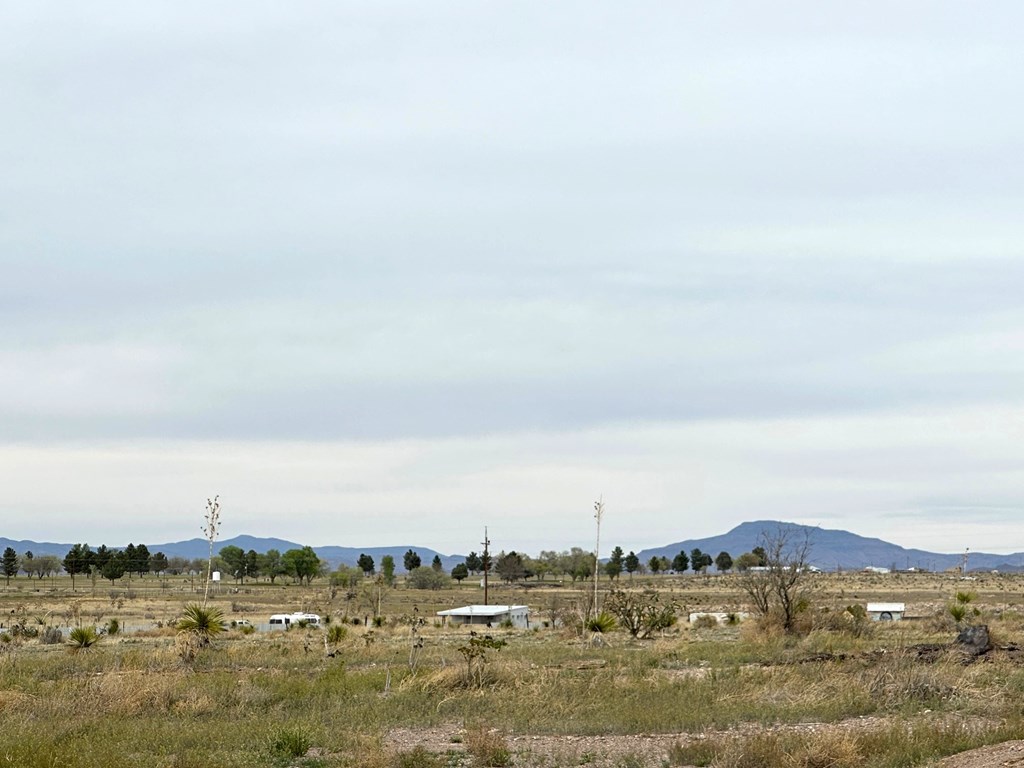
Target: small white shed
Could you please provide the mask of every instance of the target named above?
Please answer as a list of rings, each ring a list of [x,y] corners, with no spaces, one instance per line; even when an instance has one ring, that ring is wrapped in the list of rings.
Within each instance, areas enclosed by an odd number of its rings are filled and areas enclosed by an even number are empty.
[[[496,626],[506,621],[510,621],[515,628],[529,628],[529,608],[524,605],[469,605],[463,607],[445,610],[436,613],[443,621],[456,625],[464,624],[490,626]]]
[[[905,609],[905,603],[868,603],[866,609],[868,617],[874,621],[898,621],[904,619]]]

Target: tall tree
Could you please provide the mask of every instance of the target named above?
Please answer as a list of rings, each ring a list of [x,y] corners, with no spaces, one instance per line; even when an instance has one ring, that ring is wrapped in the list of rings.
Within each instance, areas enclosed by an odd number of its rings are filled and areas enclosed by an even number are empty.
[[[135,556],[132,561],[131,566],[131,570],[139,575],[140,578],[151,570],[151,555],[146,544],[141,544],[136,547]]]
[[[684,573],[689,567],[690,563],[689,558],[685,552],[686,551],[681,551],[672,559],[672,570],[679,574]]]
[[[640,564],[639,558],[632,550],[625,557],[623,561],[623,568],[629,573],[631,578],[634,573],[639,570]]]
[[[9,587],[10,577],[16,577],[19,568],[19,562],[17,553],[13,548],[8,546],[3,553],[1,562],[3,572],[6,578],[7,584]]]
[[[455,565],[451,572],[451,577],[459,583],[469,576],[469,570],[465,562]]]
[[[439,555],[435,554],[431,564],[431,568],[436,571],[443,571],[443,564],[441,559]]]
[[[157,552],[150,557],[150,569],[157,574],[163,574],[169,570],[170,561],[163,552]]]
[[[496,561],[494,571],[508,583],[516,581],[525,577],[526,573],[522,558],[516,551],[511,551],[507,553],[501,552]]]
[[[617,579],[623,570],[623,561],[625,556],[621,546],[615,546],[608,560],[605,564],[604,570],[610,579]]]
[[[716,568],[721,572],[729,571],[733,566],[733,560],[730,554],[726,551],[722,551],[716,556],[715,561]]]
[[[245,553],[245,572],[246,576],[257,581],[260,573],[260,563],[259,554],[253,549],[251,549]]]
[[[121,551],[114,551],[106,561],[100,570],[100,574],[105,578],[111,581],[112,586],[116,580],[121,578],[127,570],[127,563],[125,554]]]
[[[319,575],[321,562],[311,546],[306,546],[299,549],[291,549],[282,554],[282,560],[288,570],[288,574],[300,582],[311,583],[311,579]]]
[[[657,574],[661,569],[661,562],[660,558],[656,556],[652,556],[648,563],[648,567],[652,574]]]
[[[395,566],[394,557],[391,555],[383,555],[381,561],[381,577],[384,583],[390,585],[394,585],[395,575]]]
[[[694,548],[690,554],[690,564],[695,573],[700,573],[705,571],[713,562],[711,556],[702,552],[699,548]]]
[[[244,579],[246,574],[246,563],[245,552],[239,547],[235,545],[227,545],[220,548],[218,555],[225,563],[227,572],[237,581],[244,583]]]
[[[361,553],[357,561],[357,567],[363,572],[364,576],[371,576],[375,571],[375,563],[373,557],[365,553]]]
[[[474,574],[479,573],[482,569],[482,562],[480,556],[474,551],[465,557],[465,563],[468,571]]]
[[[259,557],[259,568],[261,575],[270,579],[272,585],[275,583],[277,577],[287,575],[287,569],[282,559],[282,556],[279,550],[272,548]]]
[[[75,586],[75,575],[82,573],[88,573],[92,564],[93,553],[88,544],[77,543],[73,545],[63,559],[62,564],[65,571],[71,576],[72,582],[72,589],[74,592]]]
[[[410,572],[421,566],[421,558],[414,550],[410,549],[403,555],[403,564],[406,571]]]

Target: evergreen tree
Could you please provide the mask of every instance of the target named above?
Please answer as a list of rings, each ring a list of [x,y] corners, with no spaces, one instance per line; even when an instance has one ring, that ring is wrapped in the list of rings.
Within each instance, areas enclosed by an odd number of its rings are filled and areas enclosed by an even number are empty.
[[[421,566],[421,558],[414,550],[410,549],[403,555],[403,560],[404,568],[408,573]]]
[[[623,561],[624,569],[629,573],[631,578],[634,573],[639,570],[640,564],[639,557],[631,550],[628,555],[626,555]]]
[[[151,556],[150,561],[150,569],[157,574],[161,574],[169,570],[170,563],[166,555],[160,551]]]
[[[688,556],[684,551],[680,551],[674,558],[672,562],[672,570],[680,574],[684,573],[689,568],[690,562]]]
[[[727,551],[722,551],[716,556],[715,561],[716,568],[721,572],[729,571],[733,565],[733,561],[731,556]]]
[[[483,565],[480,556],[475,552],[471,552],[465,559],[466,566],[469,572],[475,574],[481,572]]]
[[[139,575],[140,578],[151,570],[151,555],[146,544],[141,544],[136,547],[135,556],[131,564],[131,570]]]
[[[127,559],[124,552],[118,551],[111,553],[100,571],[102,577],[110,580],[112,585],[116,580],[121,578],[127,572]]]
[[[443,571],[443,564],[439,555],[435,554],[431,564],[431,568],[436,571]]]
[[[62,561],[62,565],[64,569],[72,578],[72,586],[73,592],[75,587],[75,575],[83,573],[88,573],[92,564],[93,553],[87,544],[78,543],[72,546]]]
[[[466,563],[459,563],[451,570],[451,577],[459,583],[469,576],[469,570]]]
[[[8,586],[11,577],[16,577],[19,567],[19,561],[16,551],[11,547],[7,547],[4,551],[0,563],[2,563],[2,569],[7,581]]]
[[[373,557],[367,554],[361,553],[357,561],[357,567],[363,572],[364,576],[369,576],[375,572],[375,565]]]

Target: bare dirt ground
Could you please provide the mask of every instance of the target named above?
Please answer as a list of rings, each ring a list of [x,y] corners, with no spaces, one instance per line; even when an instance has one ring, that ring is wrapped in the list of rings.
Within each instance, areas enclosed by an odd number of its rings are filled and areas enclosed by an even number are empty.
[[[818,732],[880,728],[885,722],[885,718],[863,717],[832,724],[810,723],[769,727],[750,725],[728,731],[711,731],[700,733],[569,736],[507,735],[506,739],[518,766],[586,765],[592,768],[607,768],[623,765],[627,757],[630,765],[660,767],[668,763],[673,747],[690,744],[705,739],[747,736],[760,732]],[[396,751],[405,751],[419,746],[438,754],[464,752],[462,725],[453,724],[423,729],[394,729],[386,737],[386,746]],[[1024,766],[1024,741],[1012,741],[960,753],[946,758],[934,764],[934,768],[994,768],[1006,766]]]
[[[951,756],[937,763],[935,768],[997,768],[1005,766],[1024,766],[1024,741],[1016,740],[971,750]]]

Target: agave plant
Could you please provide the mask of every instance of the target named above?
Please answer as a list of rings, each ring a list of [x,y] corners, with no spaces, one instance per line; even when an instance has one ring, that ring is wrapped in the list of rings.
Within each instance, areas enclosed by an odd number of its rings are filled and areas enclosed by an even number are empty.
[[[587,629],[592,632],[599,633],[607,633],[613,631],[617,626],[616,618],[612,614],[602,611],[596,615],[591,617],[587,622]]]
[[[77,627],[71,629],[67,643],[70,650],[75,651],[87,650],[91,648],[99,642],[100,636],[93,627]]]
[[[177,626],[180,632],[190,634],[205,644],[218,634],[224,631],[223,616],[221,609],[214,607],[205,607],[196,603],[190,603],[185,606],[182,617],[179,621]]]

